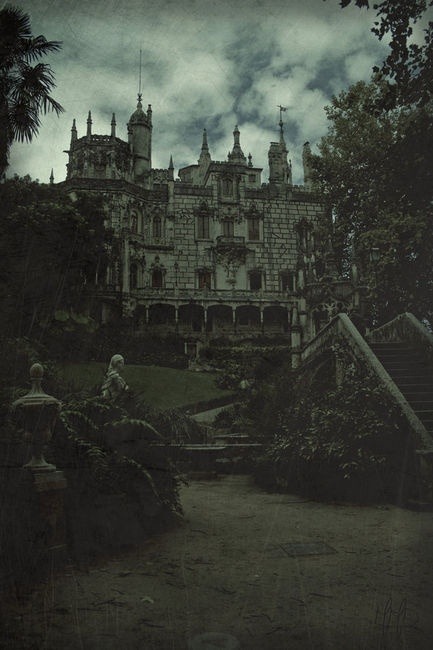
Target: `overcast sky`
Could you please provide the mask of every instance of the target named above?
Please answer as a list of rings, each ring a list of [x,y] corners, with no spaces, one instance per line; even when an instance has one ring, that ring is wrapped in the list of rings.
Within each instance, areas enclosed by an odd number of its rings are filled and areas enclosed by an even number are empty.
[[[60,118],[50,115],[43,117],[39,136],[30,144],[13,144],[8,174],[28,174],[47,183],[52,167],[56,182],[64,180],[72,119],[77,119],[78,138],[85,134],[88,109],[92,110],[93,134],[109,133],[112,112],[116,114],[118,136],[127,140],[126,123],[136,106],[139,74],[139,52],[142,48],[142,91],[144,109],[150,102],[153,110],[153,167],[166,168],[172,153],[176,169],[198,161],[203,127],[207,127],[210,150],[213,160],[224,160],[233,143],[232,131],[237,123],[241,132],[241,145],[245,154],[252,153],[254,165],[264,167],[263,182],[268,178],[267,155],[270,141],[278,139],[278,104],[288,107],[284,115],[286,139],[293,164],[294,183],[302,182],[301,156],[303,143],[307,140],[314,145],[327,130],[324,108],[333,96],[360,79],[369,80],[372,66],[386,57],[387,49],[370,31],[374,18],[374,12],[349,7],[341,11],[338,0],[213,0],[68,0],[26,0],[15,3],[31,15],[33,34],[43,34],[48,40],[63,40],[62,50],[48,58],[55,72],[57,86],[52,95],[66,108]]]

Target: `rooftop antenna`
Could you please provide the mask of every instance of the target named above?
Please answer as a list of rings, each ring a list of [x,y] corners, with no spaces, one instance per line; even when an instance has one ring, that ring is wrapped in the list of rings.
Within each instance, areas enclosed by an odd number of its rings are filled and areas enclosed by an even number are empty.
[[[138,98],[140,102],[142,94],[141,92],[142,78],[142,49],[140,48],[139,67],[139,81]]]
[[[283,125],[282,117],[282,113],[287,111],[287,107],[285,107],[281,105],[277,105],[277,106],[279,109],[279,118],[280,116],[279,124],[281,130]]]

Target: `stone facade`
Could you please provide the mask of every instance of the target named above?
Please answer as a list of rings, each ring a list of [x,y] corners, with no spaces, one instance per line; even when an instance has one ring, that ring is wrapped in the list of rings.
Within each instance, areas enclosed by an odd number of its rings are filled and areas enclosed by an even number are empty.
[[[85,136],[78,138],[74,119],[72,130],[66,181],[62,183],[67,191],[85,190],[104,195],[107,216],[107,266],[96,280],[100,321],[107,322],[121,307],[122,315],[130,318],[136,331],[176,332],[187,338],[201,340],[211,337],[250,338],[256,336],[292,335],[292,343],[295,348],[311,338],[322,324],[338,310],[356,302],[356,291],[337,276],[324,232],[329,231],[329,217],[312,185],[309,159],[311,154],[308,142],[303,146],[304,186],[292,185],[292,172],[280,119],[278,141],[270,143],[269,152],[269,183],[262,183],[262,169],[254,166],[251,154],[247,158],[241,148],[239,127],[233,131],[233,147],[225,162],[212,161],[205,129],[197,163],[179,170],[176,181],[172,158],[167,169],[153,169],[151,164],[152,112],[150,105],[145,113],[139,96],[137,108],[128,122],[128,142],[117,137],[115,115],[111,121],[111,135],[93,135],[90,112]]]

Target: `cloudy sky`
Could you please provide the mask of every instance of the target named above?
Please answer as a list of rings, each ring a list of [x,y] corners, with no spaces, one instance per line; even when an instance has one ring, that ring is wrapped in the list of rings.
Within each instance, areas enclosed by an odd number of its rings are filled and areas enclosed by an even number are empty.
[[[277,139],[279,114],[277,104],[288,108],[284,114],[286,137],[293,165],[294,182],[302,182],[301,157],[302,145],[307,139],[314,145],[327,130],[324,108],[333,96],[360,79],[369,79],[373,65],[383,60],[388,48],[370,33],[374,12],[349,7],[341,11],[338,0],[134,0],[19,0],[15,3],[31,15],[33,34],[43,34],[48,40],[63,40],[62,50],[48,58],[55,72],[57,85],[53,95],[66,108],[61,117],[45,116],[39,135],[30,145],[14,143],[8,173],[28,174],[47,183],[52,167],[56,182],[64,180],[72,119],[76,118],[79,137],[85,134],[87,111],[92,110],[93,133],[109,133],[112,112],[116,114],[118,136],[126,140],[126,124],[136,105],[139,74],[139,52],[142,48],[142,83],[143,105],[151,104],[153,111],[153,167],[166,168],[172,153],[176,169],[198,161],[203,127],[207,128],[211,155],[214,160],[224,160],[233,142],[232,131],[237,123],[241,132],[241,144],[245,154],[252,153],[254,165],[264,167],[263,181],[268,181],[267,152],[270,141]]]

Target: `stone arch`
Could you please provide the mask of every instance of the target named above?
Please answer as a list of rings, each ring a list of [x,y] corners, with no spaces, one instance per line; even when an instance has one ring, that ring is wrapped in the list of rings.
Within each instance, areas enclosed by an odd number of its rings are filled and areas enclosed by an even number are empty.
[[[149,306],[148,315],[149,313],[149,325],[175,325],[175,308],[173,305],[162,303],[156,303]]]
[[[184,305],[180,305],[178,311],[178,320],[179,326],[190,331],[201,332],[204,326],[204,307],[195,303],[189,303]]]
[[[265,330],[279,332],[288,332],[288,309],[280,305],[272,305],[264,308],[263,317],[263,323]]]
[[[215,333],[218,332],[224,333],[225,332],[233,332],[233,311],[231,306],[223,304],[216,304],[208,307],[207,312],[207,330]]]
[[[260,311],[259,307],[251,305],[242,305],[237,307],[236,312],[236,322],[238,326],[245,327],[251,327],[253,328],[260,327],[261,323],[260,316]]]

